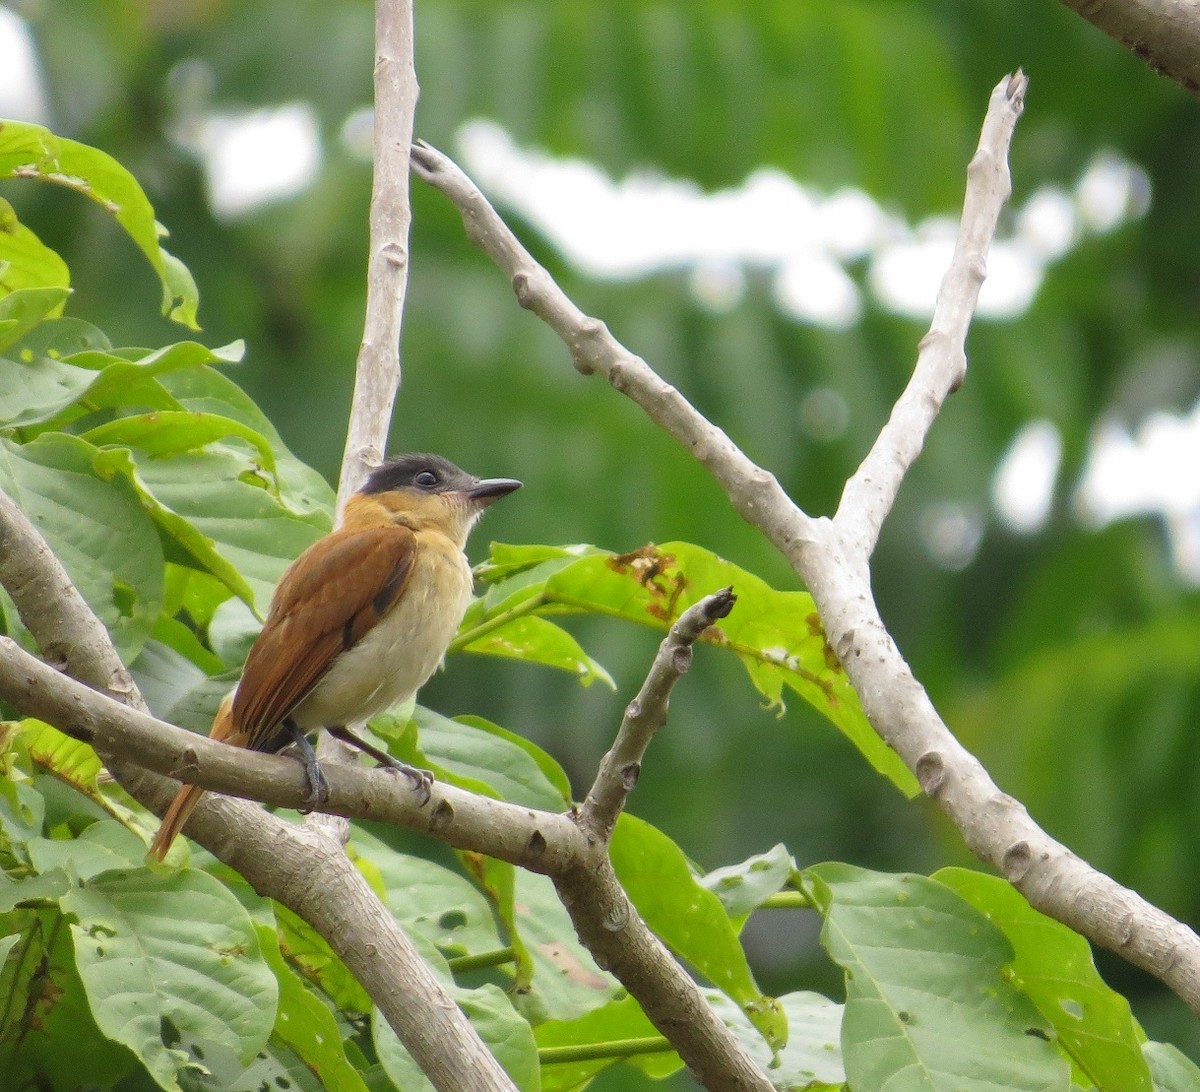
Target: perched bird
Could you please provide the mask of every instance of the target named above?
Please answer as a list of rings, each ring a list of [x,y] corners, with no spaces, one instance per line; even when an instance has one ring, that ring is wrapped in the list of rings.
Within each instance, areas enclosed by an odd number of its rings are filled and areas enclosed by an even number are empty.
[[[405,454],[390,459],[372,472],[361,489],[347,501],[341,526],[309,547],[285,572],[274,594],[266,621],[248,656],[241,682],[216,715],[210,736],[234,746],[270,753],[295,743],[305,766],[310,807],[325,801],[329,790],[307,735],[321,728],[407,774],[428,794],[428,775],[403,765],[351,733],[346,725],[362,722],[413,695],[438,667],[471,599],[472,575],[463,550],[470,530],[487,506],[523,484],[509,478],[476,479],[439,455]],[[185,784],[168,809],[149,851],[161,861],[205,790]]]

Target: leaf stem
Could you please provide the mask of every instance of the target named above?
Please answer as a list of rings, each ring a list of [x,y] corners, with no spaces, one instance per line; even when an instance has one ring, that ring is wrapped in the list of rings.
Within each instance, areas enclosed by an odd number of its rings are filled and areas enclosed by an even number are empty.
[[[539,1061],[541,1065],[633,1057],[647,1054],[669,1053],[674,1049],[666,1038],[659,1036],[646,1037],[578,1045],[541,1047],[538,1051]]]
[[[452,973],[456,974],[503,965],[515,961],[516,955],[512,945],[501,948],[465,956],[449,958],[447,962]]]
[[[471,629],[456,636],[449,645],[448,652],[457,652],[511,621],[529,614],[551,602],[544,591],[523,600],[518,604],[487,619]]]

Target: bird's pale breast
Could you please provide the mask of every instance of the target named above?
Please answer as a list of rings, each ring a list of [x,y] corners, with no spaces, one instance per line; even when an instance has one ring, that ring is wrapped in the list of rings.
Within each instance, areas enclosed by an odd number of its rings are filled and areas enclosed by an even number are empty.
[[[340,654],[307,697],[296,708],[292,716],[305,732],[328,726],[360,723],[412,696],[437,669],[470,601],[473,579],[465,556],[452,542],[439,536],[419,550],[409,582],[394,606],[354,647]]]

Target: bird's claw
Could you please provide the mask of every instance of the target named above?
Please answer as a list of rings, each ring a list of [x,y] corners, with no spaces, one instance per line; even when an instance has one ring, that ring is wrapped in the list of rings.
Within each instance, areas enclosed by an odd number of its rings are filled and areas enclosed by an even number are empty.
[[[405,775],[413,784],[413,790],[419,794],[419,807],[427,804],[431,798],[431,791],[435,778],[432,772],[403,763],[394,759],[384,767]]]
[[[330,787],[318,764],[314,763],[305,767],[307,787],[304,799],[304,806],[300,809],[300,814],[308,814],[328,801],[330,794]]]

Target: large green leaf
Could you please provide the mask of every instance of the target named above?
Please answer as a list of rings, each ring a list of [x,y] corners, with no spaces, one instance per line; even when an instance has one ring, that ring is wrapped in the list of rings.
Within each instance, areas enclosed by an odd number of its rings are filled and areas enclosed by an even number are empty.
[[[1070,1084],[1070,1065],[1057,1049],[1055,1030],[1027,998],[1003,974],[1014,954],[1005,936],[980,913],[946,887],[924,877],[875,873],[846,864],[819,864],[803,872],[803,886],[824,919],[821,943],[846,973],[846,998],[841,1049],[850,1088],[892,1088],[925,1092],[1066,1092]]]
[[[0,1023],[0,1086],[9,1089],[39,1088],[76,1089],[91,1081],[98,1088],[111,1088],[131,1067],[132,1057],[125,1048],[100,1031],[78,970],[71,936],[56,908],[33,913],[25,912],[4,916],[4,927],[20,929],[20,935],[9,938],[20,944],[0,971],[0,987],[6,1000]],[[65,877],[56,873],[54,890],[48,890],[46,885],[27,880],[26,897],[32,900],[58,900],[64,893]]]
[[[718,897],[736,927],[740,928],[753,910],[759,907],[766,899],[780,891],[796,874],[796,865],[784,845],[778,844],[765,853],[755,855],[743,862],[713,870],[699,877],[699,882]]]
[[[439,778],[476,791],[485,791],[511,803],[544,810],[563,811],[571,805],[570,788],[564,773],[554,760],[534,744],[480,718],[451,719],[418,705],[412,714],[419,731],[419,751],[414,760],[432,767]]]
[[[130,173],[108,154],[78,142],[57,136],[42,126],[9,120],[0,121],[0,178],[32,178],[64,186],[94,200],[122,226],[142,251],[158,275],[163,287],[163,314],[195,329],[198,297],[195,283],[185,266],[159,245],[166,232],[155,220],[154,212],[142,188]]]
[[[95,449],[78,438],[62,434],[46,434],[23,446],[0,437],[0,487],[19,505],[48,542],[86,601],[107,627],[122,658],[129,663],[144,644],[162,607],[164,562],[159,537],[128,484],[121,480],[104,481],[93,473]]]
[[[1089,943],[1071,929],[1031,908],[1020,892],[1000,878],[965,869],[951,868],[937,871],[932,878],[948,886],[1000,928],[1014,948],[1014,958],[1010,966],[1010,980],[1030,998],[1055,1029],[1060,1043],[1084,1079],[1106,1092],[1149,1092],[1153,1084],[1142,1049],[1145,1036],[1133,1017],[1128,1000],[1108,987],[1095,968]]]
[[[184,410],[183,405],[154,377],[178,369],[237,362],[243,349],[239,343],[213,350],[194,342],[176,343],[150,353],[143,350],[113,350],[100,331],[74,318],[43,320],[23,334],[0,363],[4,380],[0,387],[0,420],[10,427],[40,424],[50,429],[62,429],[80,416],[106,409]]]
[[[664,834],[641,820],[623,812],[615,828],[610,847],[612,862],[623,887],[647,924],[670,949],[737,1004],[772,1048],[782,1047],[787,1039],[787,1023],[773,999],[764,995],[757,986],[732,922],[717,897],[698,882],[680,848]]]
[[[1156,1092],[1196,1092],[1200,1087],[1200,1068],[1193,1061],[1172,1045],[1155,1042],[1146,1042],[1143,1047],[1143,1051],[1153,1077],[1153,1086]]]
[[[366,1092],[366,1086],[356,1070],[349,1062],[335,1016],[325,1002],[312,992],[282,956],[277,935],[273,926],[260,924],[256,928],[263,954],[279,985],[279,1001],[274,1030],[277,1036],[299,1055],[309,1070],[320,1075],[323,1092]]]
[[[579,941],[571,921],[549,878],[523,869],[515,869],[513,888],[513,923],[532,960],[533,976],[528,993],[514,998],[518,1008],[535,1024],[547,1018],[570,1019],[604,1005],[619,989],[615,980],[599,968],[588,951]]]
[[[812,597],[804,592],[775,590],[757,576],[691,543],[671,542],[618,555],[584,547],[554,548],[493,546],[493,564],[481,568],[482,579],[493,581],[486,597],[469,612],[459,643],[471,651],[495,652],[512,630],[513,640],[503,655],[521,655],[521,649],[535,645],[530,657],[542,662],[546,657],[518,626],[535,612],[585,611],[612,615],[660,629],[667,629],[687,607],[713,592],[732,585],[738,601],[729,616],[707,630],[700,640],[730,649],[744,665],[754,685],[772,703],[782,708],[785,689],[798,695],[835,724],[876,768],[911,797],[921,792],[913,774],[870,726],[847,676],[828,643]]]
[[[140,869],[102,873],[62,899],[62,910],[72,916],[71,932],[80,973],[98,1026],[108,1036],[132,1049],[162,1089],[177,1089],[176,1073],[189,1056],[168,1045],[163,1035],[170,1026],[189,1040],[208,1041],[233,1053],[247,1065],[270,1036],[279,991],[274,976],[262,958],[258,938],[248,915],[223,885],[207,874],[188,869],[164,876]]]
[[[802,1089],[813,1087],[842,1086],[846,1080],[840,1046],[843,1006],[818,994],[806,991],[781,995],[776,1002],[786,1017],[788,1029],[787,1045],[775,1053],[770,1050],[745,1015],[723,994],[708,990],[705,997],[777,1088]]]
[[[385,888],[384,903],[409,932],[421,935],[447,957],[495,951],[501,944],[487,900],[465,877],[434,862],[396,852],[366,832],[356,828],[352,842],[353,848],[372,865]]]

